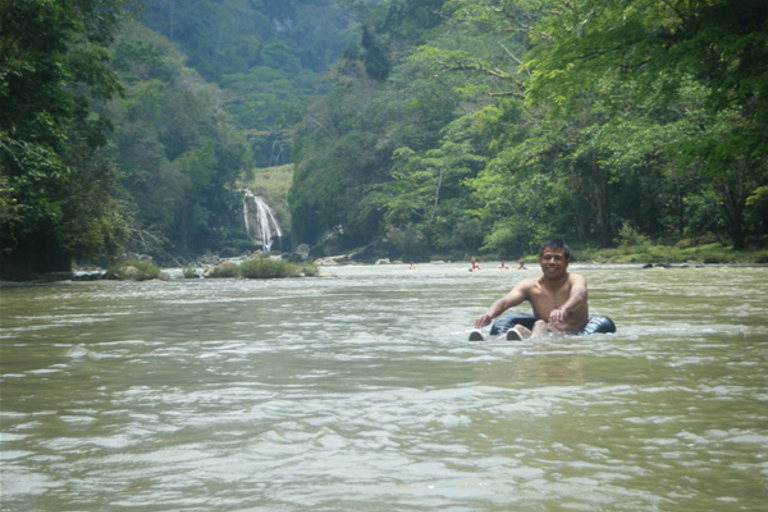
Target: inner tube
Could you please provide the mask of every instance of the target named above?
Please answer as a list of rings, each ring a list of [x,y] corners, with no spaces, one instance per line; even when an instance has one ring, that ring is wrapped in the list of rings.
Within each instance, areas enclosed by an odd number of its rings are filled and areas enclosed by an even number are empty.
[[[613,321],[609,318],[605,316],[593,316],[581,330],[576,333],[578,335],[585,335],[599,333],[616,333],[616,327]]]
[[[533,315],[525,314],[509,314],[498,318],[493,324],[490,331],[490,335],[497,336],[505,333],[516,325],[519,324],[531,329],[532,329],[536,319]]]
[[[498,318],[493,324],[491,328],[490,335],[498,336],[505,333],[513,327],[518,324],[522,325],[529,329],[532,329],[536,319],[533,315],[523,314],[510,314]],[[613,321],[609,318],[605,316],[595,316],[590,318],[586,325],[579,331],[573,334],[578,335],[586,335],[598,333],[612,333],[616,332],[616,327]]]

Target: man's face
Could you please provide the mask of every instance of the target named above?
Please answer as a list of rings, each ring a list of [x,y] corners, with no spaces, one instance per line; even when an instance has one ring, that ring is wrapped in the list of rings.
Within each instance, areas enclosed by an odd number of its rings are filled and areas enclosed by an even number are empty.
[[[554,279],[562,277],[566,272],[570,260],[565,257],[565,252],[564,248],[552,249],[546,246],[540,258],[540,264],[545,277]]]

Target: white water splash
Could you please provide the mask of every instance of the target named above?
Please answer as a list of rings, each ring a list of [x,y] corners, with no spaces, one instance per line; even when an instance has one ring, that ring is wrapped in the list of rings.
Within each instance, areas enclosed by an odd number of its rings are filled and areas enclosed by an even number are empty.
[[[262,245],[264,251],[269,252],[271,249],[272,241],[273,237],[282,238],[280,227],[274,216],[273,211],[261,197],[257,196],[248,190],[245,190],[243,200],[243,212],[246,231],[253,239]]]

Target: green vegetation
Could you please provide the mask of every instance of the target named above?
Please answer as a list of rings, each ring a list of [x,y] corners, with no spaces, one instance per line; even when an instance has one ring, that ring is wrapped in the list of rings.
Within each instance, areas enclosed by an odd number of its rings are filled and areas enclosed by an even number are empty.
[[[242,228],[242,198],[237,186],[252,166],[290,163],[290,129],[322,86],[319,77],[354,36],[348,13],[335,7],[335,0],[272,2],[145,0],[141,9],[135,0],[61,0],[9,0],[0,2],[0,274],[6,278],[18,279],[70,268],[72,262],[106,264],[127,251],[149,255],[165,265],[211,251],[230,257],[256,249]],[[134,13],[143,24],[128,21]],[[288,223],[287,204],[281,208]]]
[[[215,278],[232,278],[236,276],[238,268],[238,264],[231,262],[223,262],[209,269],[205,272],[204,277]]]
[[[128,248],[134,252],[151,255],[159,261],[172,261],[172,256],[187,258],[209,251],[218,251],[233,247],[243,250],[253,250],[253,245],[244,236],[240,217],[241,197],[235,190],[235,183],[249,166],[250,156],[244,135],[233,128],[221,106],[226,95],[216,86],[205,83],[195,71],[183,65],[184,56],[164,38],[135,23],[125,25],[114,47],[114,66],[124,83],[125,95],[104,106],[117,127],[105,152],[123,172],[121,198],[132,217],[132,233]]]
[[[334,71],[335,89],[310,109],[296,131],[294,186],[291,191],[294,241],[348,248],[370,245],[392,257],[418,260],[434,254],[457,258],[470,253],[510,259],[534,252],[543,239],[562,236],[576,246],[615,247],[632,228],[642,251],[670,237],[700,240],[713,236],[736,251],[764,245],[767,233],[766,218],[768,83],[764,64],[768,59],[768,7],[760,0],[691,2],[671,1],[452,0],[444,2],[383,1],[357,14],[390,62],[387,80],[366,75],[364,41],[359,52],[347,52]]]
[[[256,167],[268,167],[291,163],[291,129],[297,123],[312,100],[325,87],[321,77],[347,45],[359,37],[348,11],[339,8],[336,0],[268,0],[258,1],[224,0],[144,0],[145,10],[141,19],[145,25],[172,41],[189,57],[189,66],[194,69],[206,80],[218,84],[227,91],[227,98],[222,104],[238,128],[246,131]]]
[[[276,204],[287,199],[292,180],[293,172],[293,164],[274,167],[254,169],[250,174],[250,180],[245,183],[246,187],[259,192],[269,204],[275,203]]]
[[[691,245],[690,241],[686,241],[668,245],[658,244],[651,244],[639,246],[633,245],[622,245],[614,248],[588,249],[573,250],[574,260],[582,262],[615,263],[669,264],[684,264],[688,263],[703,264],[768,264],[768,251],[739,251],[718,242]]]
[[[193,267],[189,266],[185,266],[182,270],[182,274],[185,279],[193,279],[202,277],[198,274],[198,272]]]
[[[768,29],[768,4],[763,0],[363,0],[143,0],[143,11],[134,0],[4,0],[0,2],[0,277],[16,279],[70,269],[72,262],[107,264],[129,252],[149,255],[162,264],[189,261],[206,252],[235,257],[257,249],[243,229],[241,189],[250,188],[271,203],[292,247],[307,243],[318,256],[354,251],[367,257],[422,261],[436,255],[455,260],[470,255],[511,260],[535,252],[542,239],[559,236],[604,258],[667,261],[763,260],[768,231]],[[667,240],[688,240],[682,247]]]
[[[106,142],[105,132],[111,125],[109,118],[91,108],[93,101],[109,99],[123,90],[117,76],[110,67],[108,45],[112,42],[129,0],[104,0],[97,3],[82,0],[63,0],[55,2],[39,0],[19,1],[5,0],[0,6],[0,278],[30,277],[50,271],[69,271],[71,258],[93,259],[116,254],[128,236],[128,221],[116,191],[119,184],[119,169],[97,152]]]
[[[279,258],[271,258],[267,256],[251,259],[245,261],[237,267],[236,276],[251,279],[264,279],[294,277],[314,277],[318,275],[319,271],[317,266],[311,263],[298,264],[289,262]]]
[[[281,258],[275,258],[265,255],[249,259],[239,264],[229,261],[221,263],[207,270],[204,275],[210,278],[231,278],[236,277],[250,279],[265,279],[295,277],[316,277],[319,273],[319,268],[312,262],[294,263]]]

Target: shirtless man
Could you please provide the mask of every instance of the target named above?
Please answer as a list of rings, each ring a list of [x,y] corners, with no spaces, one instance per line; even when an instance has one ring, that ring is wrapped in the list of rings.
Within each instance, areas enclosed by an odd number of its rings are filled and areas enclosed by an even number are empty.
[[[570,261],[570,254],[568,246],[560,240],[551,240],[544,244],[540,252],[539,260],[543,275],[538,278],[530,278],[518,282],[509,293],[493,303],[487,311],[475,319],[474,326],[478,334],[480,328],[489,324],[506,310],[527,300],[531,303],[536,320],[531,330],[517,323],[507,334],[507,339],[521,339],[525,337],[535,338],[549,332],[563,332],[570,333],[577,332],[585,326],[589,318],[588,313],[587,286],[586,279],[581,275],[567,272]]]

